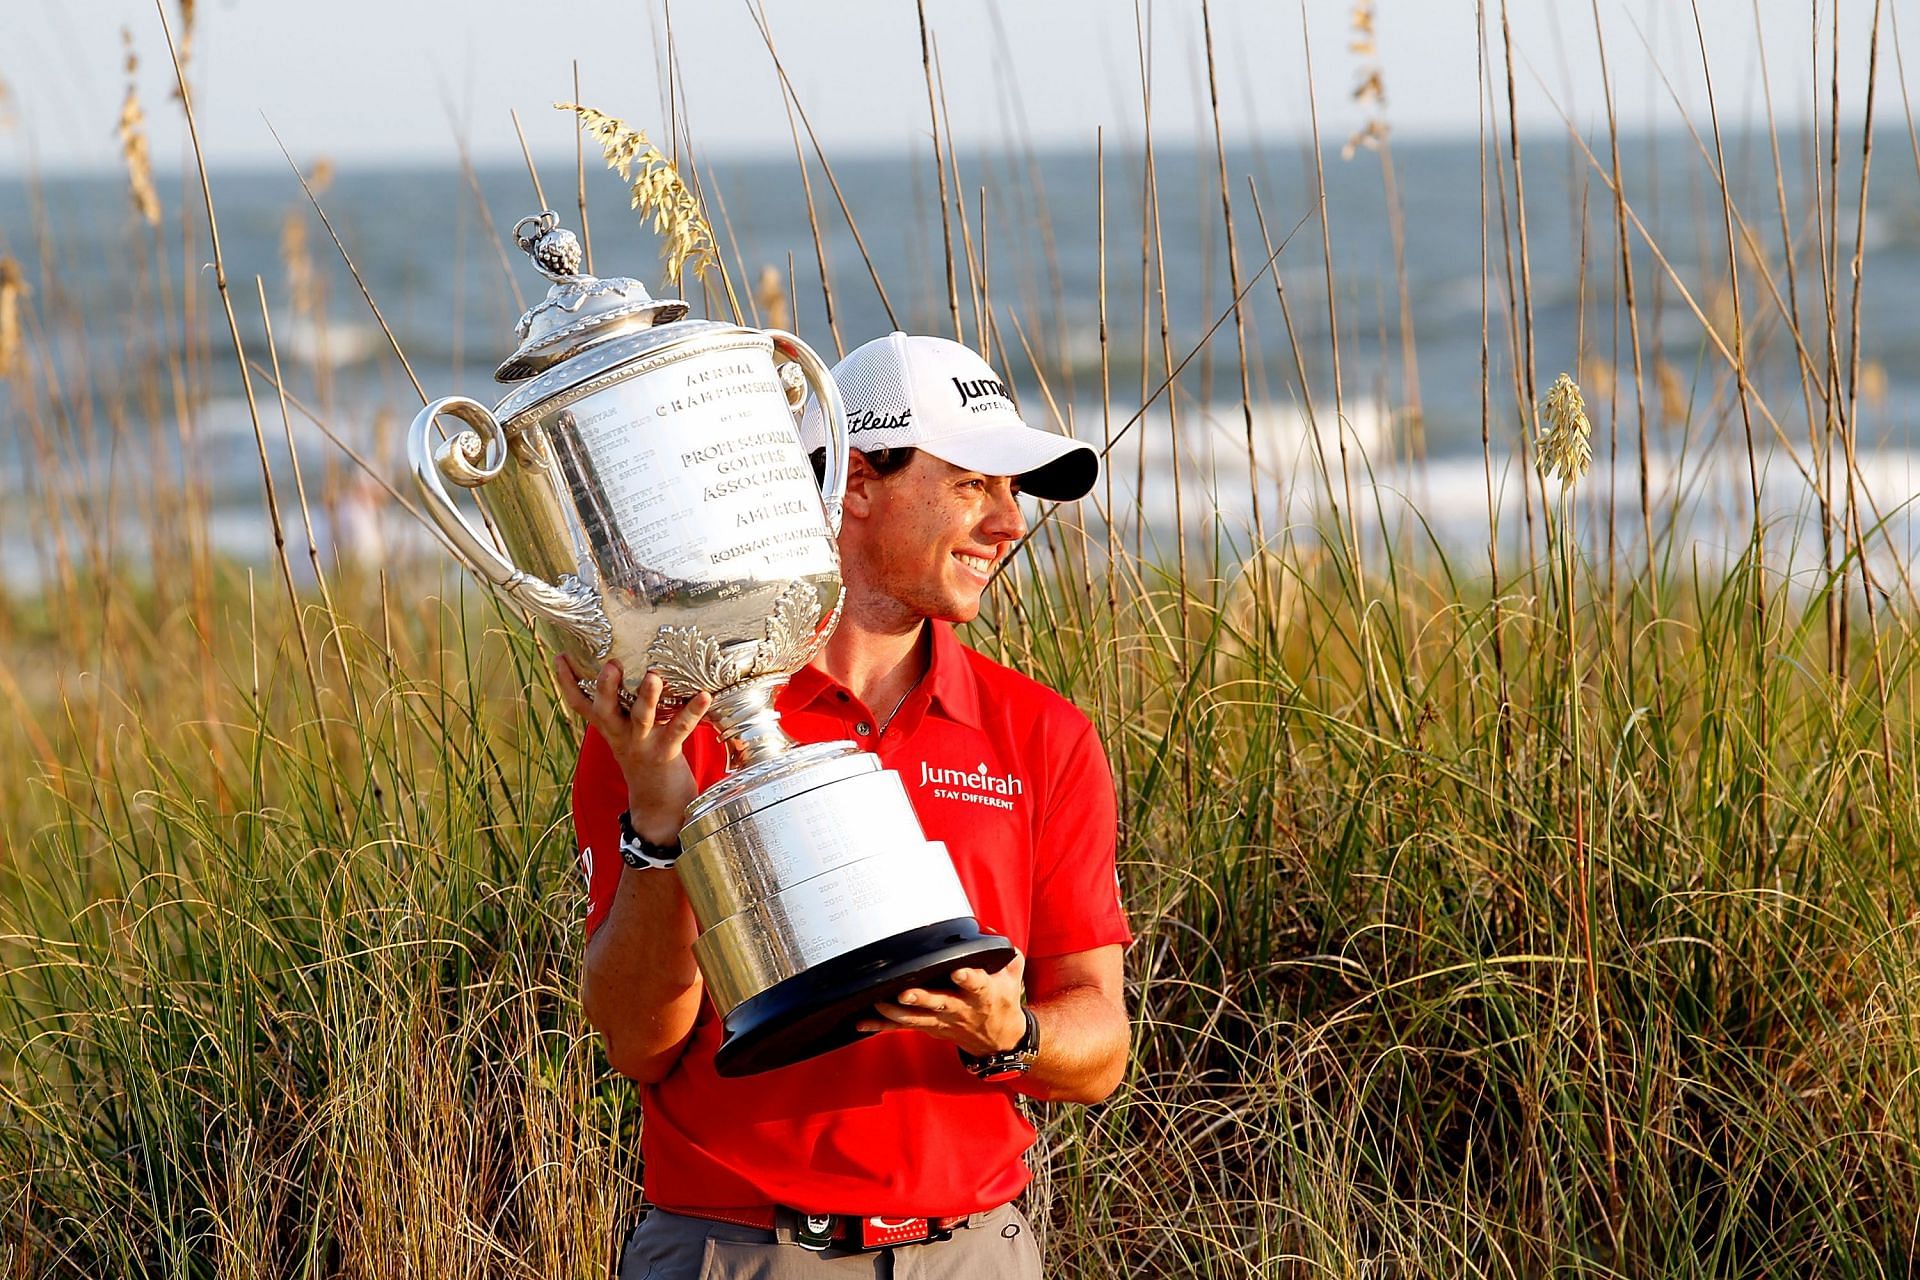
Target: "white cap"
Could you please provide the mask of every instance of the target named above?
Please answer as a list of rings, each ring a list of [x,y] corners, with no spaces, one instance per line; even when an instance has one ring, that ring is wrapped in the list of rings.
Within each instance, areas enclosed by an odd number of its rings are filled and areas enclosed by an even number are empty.
[[[845,404],[851,448],[863,452],[911,446],[968,471],[1018,478],[1022,492],[1053,501],[1077,500],[1091,489],[1098,475],[1099,456],[1088,444],[1027,425],[1018,412],[1007,386],[978,354],[957,342],[932,336],[911,336],[898,331],[859,346],[831,369]],[[816,400],[808,400],[799,438],[807,453],[827,446],[824,418]]]

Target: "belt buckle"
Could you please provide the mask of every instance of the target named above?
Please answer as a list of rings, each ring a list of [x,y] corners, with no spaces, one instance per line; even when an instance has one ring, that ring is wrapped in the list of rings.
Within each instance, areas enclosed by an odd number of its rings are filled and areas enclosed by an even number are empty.
[[[797,1245],[814,1252],[823,1252],[833,1244],[833,1216],[796,1213],[795,1218],[794,1240]]]
[[[863,1252],[901,1245],[926,1242],[935,1238],[931,1221],[924,1217],[907,1218],[903,1217],[871,1216],[858,1219],[858,1246]]]

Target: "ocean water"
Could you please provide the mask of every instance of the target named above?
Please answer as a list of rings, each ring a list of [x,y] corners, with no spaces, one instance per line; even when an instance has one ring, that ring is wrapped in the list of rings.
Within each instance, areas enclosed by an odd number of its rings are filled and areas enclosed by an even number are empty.
[[[1583,493],[1615,492],[1637,529],[1638,417],[1618,299],[1614,210],[1601,176],[1563,137],[1526,142],[1528,314],[1508,305],[1523,264],[1475,142],[1400,142],[1392,153],[1403,218],[1398,251],[1377,156],[1325,154],[1328,260],[1324,258],[1312,154],[1298,143],[1229,151],[1227,165],[1248,352],[1245,408],[1216,164],[1210,150],[1164,148],[1154,157],[1157,200],[1148,203],[1144,156],[1085,152],[962,156],[952,225],[963,337],[977,342],[982,290],[994,353],[1030,418],[1100,444],[1125,427],[1111,454],[1114,520],[1170,529],[1177,467],[1184,515],[1244,529],[1258,501],[1267,525],[1314,522],[1354,476],[1361,519],[1392,522],[1415,508],[1456,548],[1484,546],[1490,509],[1510,526],[1520,513],[1522,408],[1514,391],[1512,353],[1529,330],[1537,393],[1564,369],[1586,385],[1600,467]],[[126,523],[116,544],[136,549],[143,530],[131,499],[145,467],[191,468],[209,492],[215,542],[237,556],[267,556],[258,454],[197,208],[183,237],[179,210],[198,190],[169,180],[168,225],[158,238],[134,222],[120,177],[0,181],[0,252],[18,259],[31,289],[31,379],[0,382],[0,570],[16,581],[43,567],[51,540],[40,496],[59,486],[75,521]],[[211,181],[244,349],[267,361],[255,275],[264,281],[288,389],[325,427],[294,411],[294,438],[328,538],[373,557],[429,545],[378,481],[402,490],[401,439],[420,398],[291,172],[214,170]],[[812,207],[794,159],[712,157],[701,166],[703,194],[743,307],[771,287],[785,297],[786,323],[827,356],[892,328],[952,333],[938,189],[931,158],[848,158],[810,171]],[[319,198],[425,393],[498,397],[489,370],[513,345],[512,322],[544,285],[509,242],[511,223],[540,206],[523,167],[466,172],[448,166],[340,171]],[[1633,239],[1656,503],[1682,511],[1711,543],[1715,522],[1743,524],[1747,469],[1735,384],[1692,307],[1732,332],[1721,194],[1692,138],[1663,133],[1622,139],[1628,199],[1660,250]],[[1900,547],[1915,474],[1912,403],[1920,369],[1920,186],[1904,135],[1879,138],[1865,215],[1856,208],[1858,142],[1839,182],[1840,369],[1849,369],[1850,254],[1861,226],[1859,474]],[[1771,155],[1765,137],[1727,143],[1735,202],[1776,281],[1770,290],[1746,251],[1741,296],[1770,518],[1798,522],[1810,508],[1808,414],[1781,305],[1787,292]],[[1824,371],[1827,356],[1809,138],[1781,138],[1807,359]],[[588,172],[593,262],[600,274],[635,274],[666,294],[652,235],[629,212],[617,178]],[[271,385],[255,379],[276,476],[290,484],[290,464]],[[576,225],[571,156],[541,174],[567,225]],[[1142,407],[1170,360],[1187,365],[1170,393]],[[185,343],[180,320],[188,292],[206,340]],[[690,296],[696,314],[726,316],[723,294]],[[364,457],[379,480],[360,477],[340,442]],[[1418,369],[1405,358],[1401,284]],[[1413,468],[1415,405],[1424,465]],[[307,306],[294,302],[304,253]]]

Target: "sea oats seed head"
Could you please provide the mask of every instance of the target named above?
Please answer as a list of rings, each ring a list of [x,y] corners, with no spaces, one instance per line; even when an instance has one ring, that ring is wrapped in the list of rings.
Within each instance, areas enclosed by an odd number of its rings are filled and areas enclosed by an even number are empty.
[[[129,182],[129,194],[136,212],[149,226],[158,226],[161,222],[162,208],[153,180],[151,159],[144,127],[146,118],[134,86],[129,84],[116,129]]]
[[[1386,140],[1390,132],[1389,127],[1384,120],[1375,117],[1368,120],[1363,127],[1349,138],[1342,148],[1342,160],[1350,160],[1361,150],[1378,150]]]
[[[786,295],[785,282],[779,270],[769,263],[761,269],[754,291],[755,301],[763,321],[768,327],[784,330],[791,327],[791,309]]]
[[[1888,401],[1889,380],[1886,366],[1878,360],[1868,360],[1861,365],[1859,385],[1861,398],[1871,407],[1877,410],[1885,409]]]
[[[630,184],[630,207],[651,220],[652,229],[663,238],[661,254],[669,283],[678,284],[687,270],[700,279],[717,261],[712,231],[697,201],[672,164],[650,143],[645,134],[595,109],[576,103],[555,103],[556,109],[574,112],[580,125],[600,144],[606,165]]]
[[[1350,136],[1342,149],[1342,159],[1349,162],[1361,150],[1378,151],[1386,145],[1389,128],[1382,114],[1386,106],[1384,71],[1378,60],[1378,46],[1375,34],[1375,0],[1355,0],[1350,11],[1350,39],[1348,50],[1353,56],[1366,60],[1357,69],[1353,100],[1373,112],[1361,128]]]
[[[1690,393],[1675,366],[1669,360],[1661,359],[1655,363],[1655,371],[1659,402],[1659,410],[1662,420],[1670,425],[1682,426],[1687,423],[1691,410]]]
[[[161,221],[161,204],[153,182],[151,158],[144,126],[146,117],[138,97],[136,75],[139,64],[130,29],[123,26],[121,35],[125,51],[125,69],[128,77],[127,88],[116,131],[128,177],[130,196],[136,212],[148,225],[157,227]]]
[[[180,72],[184,74],[192,59],[196,17],[196,0],[178,0],[179,20],[174,52]],[[176,101],[183,101],[183,83],[177,78],[168,95]]]
[[[1592,463],[1591,429],[1580,388],[1568,373],[1563,372],[1558,375],[1541,406],[1542,429],[1536,443],[1537,453],[1536,466],[1541,476],[1554,476],[1564,485],[1570,486],[1586,474]]]
[[[280,233],[280,253],[290,307],[295,315],[309,316],[314,312],[318,293],[308,241],[306,222],[301,210],[289,208],[283,216]]]
[[[0,257],[0,381],[11,377],[24,366],[20,313],[21,305],[30,290],[19,263],[10,257]]]

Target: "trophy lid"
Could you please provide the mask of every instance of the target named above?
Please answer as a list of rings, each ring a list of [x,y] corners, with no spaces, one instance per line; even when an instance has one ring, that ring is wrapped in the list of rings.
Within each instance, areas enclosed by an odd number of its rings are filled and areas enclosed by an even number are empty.
[[[688,304],[678,299],[654,299],[640,280],[622,277],[599,278],[578,272],[582,257],[580,242],[571,231],[559,227],[557,212],[546,210],[515,223],[514,239],[542,274],[553,282],[545,298],[525,312],[515,326],[521,345],[494,371],[497,382],[513,382],[531,377],[604,340],[684,318]]]

